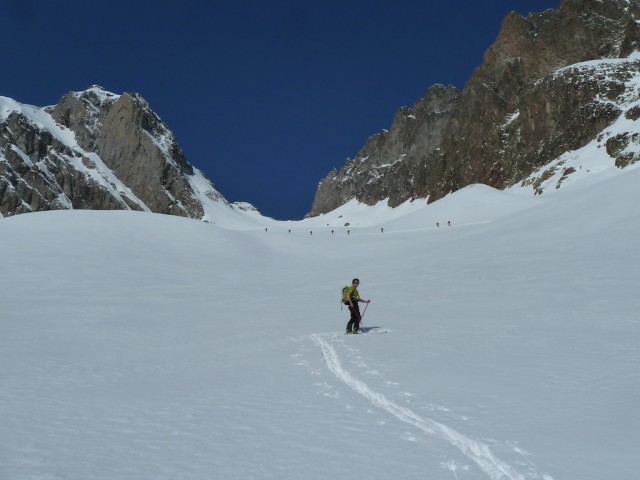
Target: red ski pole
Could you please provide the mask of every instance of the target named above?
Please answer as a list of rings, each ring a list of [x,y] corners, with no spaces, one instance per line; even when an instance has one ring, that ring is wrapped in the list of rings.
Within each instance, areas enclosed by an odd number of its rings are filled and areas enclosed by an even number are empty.
[[[363,312],[359,317],[359,323],[363,323],[363,318],[367,308],[368,308],[369,303],[368,301]]]

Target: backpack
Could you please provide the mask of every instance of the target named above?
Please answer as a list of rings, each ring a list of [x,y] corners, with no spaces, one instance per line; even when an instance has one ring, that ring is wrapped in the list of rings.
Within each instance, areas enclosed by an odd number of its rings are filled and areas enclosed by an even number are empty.
[[[357,301],[359,297],[358,295],[354,295],[354,292],[358,292],[357,291],[354,287],[350,286],[344,286],[342,290],[342,297],[341,302],[345,304],[349,304],[348,296],[348,292],[351,291],[353,301]]]
[[[341,302],[345,304],[348,304],[348,292],[351,287],[349,286],[345,286],[342,290],[342,297]]]

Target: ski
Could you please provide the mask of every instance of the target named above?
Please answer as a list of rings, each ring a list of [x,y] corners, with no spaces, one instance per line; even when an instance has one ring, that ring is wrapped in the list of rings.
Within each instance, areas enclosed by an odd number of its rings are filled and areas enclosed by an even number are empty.
[[[364,327],[366,328],[361,328],[357,333],[349,332],[345,332],[344,335],[368,335],[379,334],[388,333],[392,331],[390,330],[385,328],[375,327],[370,327],[368,328]]]

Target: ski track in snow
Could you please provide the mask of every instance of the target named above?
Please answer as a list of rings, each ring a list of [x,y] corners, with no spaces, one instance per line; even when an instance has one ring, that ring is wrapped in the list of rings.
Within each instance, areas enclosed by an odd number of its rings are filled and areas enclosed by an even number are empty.
[[[317,334],[312,334],[311,339],[321,350],[322,356],[329,370],[337,379],[368,400],[374,405],[385,410],[401,421],[418,428],[427,434],[444,440],[459,449],[467,458],[476,463],[483,472],[492,480],[525,480],[525,476],[510,465],[496,457],[491,451],[488,445],[469,438],[449,427],[436,421],[421,417],[408,408],[399,405],[388,399],[382,394],[374,391],[365,383],[353,377],[342,365],[336,351],[330,343]],[[553,480],[547,475],[534,475],[534,478],[545,478],[545,480]]]

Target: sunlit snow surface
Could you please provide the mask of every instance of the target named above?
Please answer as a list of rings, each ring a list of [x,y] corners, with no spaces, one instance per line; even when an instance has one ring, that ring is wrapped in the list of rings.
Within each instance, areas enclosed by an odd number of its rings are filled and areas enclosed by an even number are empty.
[[[0,479],[38,479],[417,479],[628,480],[640,472],[640,333],[638,283],[640,268],[640,170],[629,169],[594,180],[534,197],[523,190],[498,191],[476,184],[429,205],[416,201],[395,209],[350,205],[320,218],[289,223],[250,218],[234,229],[187,219],[137,212],[63,211],[27,214],[0,220],[2,314],[0,323]],[[361,295],[372,300],[365,313],[362,336],[343,336],[348,314],[339,304],[340,289],[358,275]]]
[[[617,169],[603,146],[607,139],[638,128],[622,114],[598,139],[536,171],[529,180],[504,191],[475,184],[430,204],[418,199],[391,210],[384,202],[370,207],[352,201],[333,212],[306,220],[281,222],[266,218],[246,204],[227,204],[197,168],[189,181],[204,208],[206,222],[140,212],[54,211],[0,219],[0,480],[157,480],[264,479],[633,480],[640,471],[640,272],[640,168]],[[349,313],[339,303],[340,289],[357,276],[367,305],[361,336],[343,336]],[[34,122],[49,123],[47,112],[0,97],[0,119],[19,108]],[[574,65],[585,73],[616,68],[616,60]],[[77,146],[67,130],[48,124],[62,142]],[[94,173],[111,184],[108,169],[97,161]],[[622,106],[625,111],[640,104],[634,94]],[[531,184],[538,177],[543,194],[534,196]],[[626,148],[640,149],[635,139]]]

